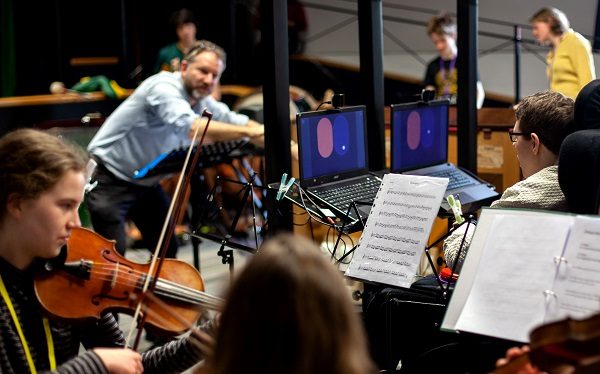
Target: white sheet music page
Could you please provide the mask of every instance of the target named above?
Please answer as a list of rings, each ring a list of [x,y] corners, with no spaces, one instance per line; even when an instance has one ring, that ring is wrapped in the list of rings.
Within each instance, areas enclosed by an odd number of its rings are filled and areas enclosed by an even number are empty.
[[[572,217],[541,212],[498,209],[487,209],[482,211],[482,215],[495,215],[489,228],[477,226],[475,235],[478,236],[478,231],[487,229],[487,238],[483,241],[473,239],[467,255],[467,262],[471,251],[483,251],[479,263],[473,268],[466,263],[461,272],[461,277],[465,271],[476,271],[470,291],[456,324],[456,330],[465,331],[521,342],[527,342],[530,329],[543,322],[548,295],[546,291],[551,290],[556,272],[554,257],[561,255],[569,232]],[[457,287],[465,286],[459,276]],[[483,248],[477,248],[483,242]]]
[[[553,289],[556,296],[549,300],[546,321],[548,322],[568,317],[579,319],[585,318],[600,311],[600,217],[576,216],[563,257],[555,259],[559,267]]]
[[[345,275],[365,280],[409,288],[413,281],[421,255],[426,246],[433,223],[438,211],[448,183],[448,178],[441,178],[395,174],[388,174],[384,177],[354,256]]]

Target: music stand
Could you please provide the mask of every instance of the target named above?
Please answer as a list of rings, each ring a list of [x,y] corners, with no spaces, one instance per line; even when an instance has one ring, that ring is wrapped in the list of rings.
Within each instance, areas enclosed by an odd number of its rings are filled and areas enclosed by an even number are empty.
[[[474,215],[470,213],[462,215],[465,219],[461,224],[453,224],[450,229],[431,244],[425,247],[424,250],[426,257],[431,267],[438,286],[441,293],[442,298],[446,303],[448,300],[449,292],[451,281],[446,282],[446,287],[437,271],[430,253],[431,249],[444,240],[460,227],[467,223],[467,227],[463,236],[461,242],[457,255],[457,259],[459,258],[464,248],[469,227],[474,219]],[[338,259],[335,258],[335,254],[343,233],[346,223],[344,220],[344,223],[338,232],[338,236],[332,252],[332,260],[334,260],[336,264],[342,263],[344,259],[354,252],[359,244],[356,245]],[[350,213],[351,209],[353,209],[359,219],[355,225],[360,223],[362,230],[366,226],[359,212],[357,205],[368,205],[373,203],[357,201],[353,201],[346,212],[347,217]],[[458,264],[458,260],[456,260],[452,268],[452,276],[455,272]]]
[[[255,254],[259,246],[259,231],[256,224],[257,214],[257,206],[261,215],[266,218],[266,214],[261,211],[263,204],[253,190],[256,188],[266,190],[262,185],[258,176],[253,170],[250,174],[250,180],[234,180],[217,176],[215,185],[214,185],[204,201],[210,203],[215,202],[215,196],[222,183],[228,183],[241,186],[237,194],[242,196],[238,205],[231,223],[224,235],[217,235],[204,232],[197,227],[195,227],[191,234],[194,257],[194,266],[199,269],[200,265],[199,254],[199,245],[202,238],[222,243],[217,253],[222,259],[222,264],[228,264],[231,275],[233,275],[234,265],[233,248]],[[235,230],[240,218],[246,209],[248,203],[251,203],[252,213],[254,241],[254,247],[231,241],[234,236]],[[208,210],[194,204],[197,206],[192,206],[192,225],[196,226],[200,224],[203,218],[210,220],[215,219],[221,209],[226,209],[220,205],[215,212],[208,217],[208,214],[200,215],[193,213],[201,211],[205,214]],[[192,182],[192,195],[198,193],[200,181],[199,179]],[[232,248],[232,249],[225,249],[225,247]]]

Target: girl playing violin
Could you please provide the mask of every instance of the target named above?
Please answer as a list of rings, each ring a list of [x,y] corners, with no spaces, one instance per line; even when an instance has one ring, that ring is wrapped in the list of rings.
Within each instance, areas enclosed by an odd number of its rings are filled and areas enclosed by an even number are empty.
[[[0,137],[0,229],[0,329],[0,373],[31,373],[51,371],[61,373],[104,373],[179,372],[198,362],[203,356],[188,337],[140,354],[124,347],[124,337],[112,313],[105,313],[99,321],[77,322],[48,317],[37,300],[34,290],[34,278],[42,259],[49,259],[57,256],[69,237],[71,230],[80,225],[78,208],[84,196],[86,157],[78,148],[44,132],[24,128]],[[89,350],[78,355],[80,343]],[[66,303],[70,295],[65,295]]]

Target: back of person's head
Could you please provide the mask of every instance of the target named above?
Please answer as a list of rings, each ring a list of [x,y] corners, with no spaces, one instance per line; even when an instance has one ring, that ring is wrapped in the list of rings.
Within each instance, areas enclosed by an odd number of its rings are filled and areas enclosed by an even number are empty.
[[[457,31],[456,24],[453,19],[450,15],[446,13],[441,14],[433,17],[428,21],[427,28],[427,34],[429,35],[433,34],[455,36]]]
[[[577,131],[567,137],[564,142],[560,150],[558,165],[558,177],[560,186],[567,201],[570,212],[580,214],[600,214],[599,210],[600,204],[600,130],[596,129],[588,129]]]
[[[226,54],[223,48],[216,44],[210,41],[206,40],[198,40],[194,45],[188,52],[184,57],[184,60],[188,61],[189,63],[193,62],[196,57],[201,53],[209,51],[215,53],[220,60],[222,60],[224,67],[226,64]]]
[[[9,196],[15,193],[26,199],[35,199],[44,192],[50,190],[66,172],[71,170],[79,172],[85,170],[87,158],[81,149],[76,146],[63,141],[55,136],[38,130],[28,129],[21,129],[7,134],[0,139],[0,190],[0,223],[4,220],[6,213],[6,207]]]
[[[522,133],[533,133],[537,134],[542,144],[553,153],[558,155],[560,147],[565,137],[573,131],[574,125],[573,115],[574,107],[574,101],[570,98],[560,93],[552,91],[543,91],[523,98],[517,106],[515,110],[515,115]]]
[[[209,365],[212,374],[256,373],[267,374],[310,374],[315,373],[348,374],[371,373],[376,370],[369,356],[362,324],[350,298],[349,292],[340,273],[327,260],[315,244],[303,238],[285,234],[266,241],[255,257],[245,267],[235,280],[228,294],[225,309],[221,317],[214,356]]]
[[[565,13],[556,8],[550,7],[545,7],[536,12],[529,20],[530,23],[537,22],[544,22],[549,24],[551,32],[556,35],[561,35],[569,29],[570,25]]]
[[[574,126],[576,131],[567,137],[561,146],[559,158],[559,183],[567,201],[571,212],[581,214],[600,214],[598,210],[600,203],[600,79],[596,79],[587,84],[580,92],[575,100],[574,115],[575,122]]]
[[[574,117],[575,121],[575,130],[596,129],[600,129],[600,79],[596,79],[587,84],[579,93],[575,101]]]
[[[175,29],[188,23],[192,23],[195,25],[197,25],[196,17],[191,10],[183,8],[174,12],[171,16],[169,22]]]

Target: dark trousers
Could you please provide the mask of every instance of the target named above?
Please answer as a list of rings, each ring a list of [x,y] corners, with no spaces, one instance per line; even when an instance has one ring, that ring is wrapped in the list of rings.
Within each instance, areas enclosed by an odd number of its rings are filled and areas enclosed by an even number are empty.
[[[101,164],[99,163],[95,177],[99,184],[86,196],[86,202],[89,209],[93,226],[95,231],[106,238],[116,240],[116,248],[119,253],[124,254],[126,246],[125,220],[129,219],[133,221],[141,232],[144,244],[151,252],[155,250],[169,206],[169,199],[159,184],[149,187],[140,186],[124,181],[116,177]],[[177,243],[174,236],[170,241],[166,256],[175,258],[177,251]]]

